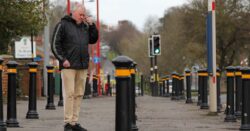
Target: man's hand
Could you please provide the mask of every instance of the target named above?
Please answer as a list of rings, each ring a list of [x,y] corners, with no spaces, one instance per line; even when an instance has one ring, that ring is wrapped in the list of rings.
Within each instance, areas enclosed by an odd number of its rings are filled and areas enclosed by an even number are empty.
[[[90,25],[94,24],[93,23],[93,21],[91,17],[86,17],[86,22]]]
[[[63,67],[67,67],[65,68],[70,67],[70,64],[68,60],[65,60],[63,63]]]

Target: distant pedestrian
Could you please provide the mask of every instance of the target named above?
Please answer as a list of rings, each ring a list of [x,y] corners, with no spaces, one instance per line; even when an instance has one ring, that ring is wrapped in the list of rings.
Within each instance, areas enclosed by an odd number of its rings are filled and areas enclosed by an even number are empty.
[[[59,61],[60,65],[60,69],[62,73],[63,92],[64,102],[64,120],[65,124],[64,127],[64,131],[88,131],[81,126],[81,125],[77,123],[79,118],[80,106],[83,96],[85,88],[85,82],[87,75],[89,59],[88,44],[93,44],[97,42],[98,36],[98,32],[96,27],[91,18],[87,16],[85,8],[82,4],[76,2],[76,3],[71,4],[71,15],[67,15],[61,19],[61,20],[57,25],[54,31],[51,47],[52,51],[55,56]]]

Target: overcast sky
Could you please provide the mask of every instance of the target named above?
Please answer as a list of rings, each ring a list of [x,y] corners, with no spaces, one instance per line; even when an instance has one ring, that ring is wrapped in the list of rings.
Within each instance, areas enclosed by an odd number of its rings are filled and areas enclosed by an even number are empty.
[[[121,20],[128,20],[135,24],[138,29],[142,30],[146,19],[151,15],[152,16],[162,17],[164,13],[165,10],[171,7],[181,5],[187,2],[187,0],[99,0],[99,6],[100,20],[107,24],[112,25],[117,25],[118,21]],[[91,10],[93,16],[96,16],[96,2],[87,2],[90,0],[85,0],[85,5],[87,9]],[[70,1],[75,1],[82,2],[82,0],[72,0]]]

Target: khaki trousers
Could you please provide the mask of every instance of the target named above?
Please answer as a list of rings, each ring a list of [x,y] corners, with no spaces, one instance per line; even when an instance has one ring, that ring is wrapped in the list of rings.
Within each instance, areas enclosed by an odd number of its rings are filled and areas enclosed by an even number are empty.
[[[73,125],[78,121],[81,103],[85,89],[85,83],[87,74],[87,70],[81,69],[82,70],[68,69],[64,69],[61,71],[62,79],[63,96],[64,100],[64,121],[65,123],[69,123]]]

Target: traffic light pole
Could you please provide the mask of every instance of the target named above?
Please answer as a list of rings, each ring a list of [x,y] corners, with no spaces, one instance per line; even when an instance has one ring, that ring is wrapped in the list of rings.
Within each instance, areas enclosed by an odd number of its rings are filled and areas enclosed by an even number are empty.
[[[150,64],[151,62],[150,71],[150,83],[151,95],[154,96],[154,85],[152,84],[154,84],[152,79],[153,77],[154,71],[153,73],[154,69],[153,70],[154,63],[154,59],[153,58],[155,57],[150,57],[150,62],[151,60]]]
[[[158,76],[157,71],[158,73],[157,60],[157,55],[154,56],[155,59],[153,60],[155,60],[154,63],[155,61],[154,65],[155,63],[154,70],[155,79],[154,84],[154,88],[155,92],[154,90],[155,94],[154,96],[158,96],[158,79],[157,78]]]

